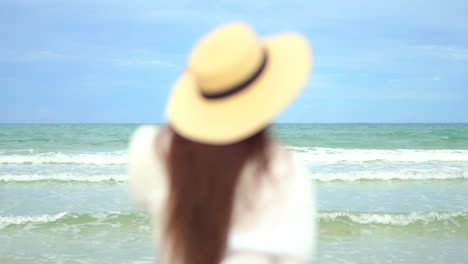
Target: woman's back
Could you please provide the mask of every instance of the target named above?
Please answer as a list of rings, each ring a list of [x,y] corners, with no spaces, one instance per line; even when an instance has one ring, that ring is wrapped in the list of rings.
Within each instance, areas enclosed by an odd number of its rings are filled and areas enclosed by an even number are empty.
[[[307,173],[295,159],[291,153],[269,137],[266,147],[266,157],[267,167],[259,171],[259,159],[251,159],[246,161],[240,172],[236,190],[233,195],[232,212],[225,242],[226,250],[223,249],[223,263],[243,263],[247,259],[260,261],[263,259],[279,261],[274,263],[302,263],[310,257],[314,246],[315,225],[314,221],[315,206],[312,187],[307,178]],[[172,133],[163,132],[158,136],[159,129],[155,126],[142,126],[135,133],[132,139],[130,150],[130,171],[132,190],[137,205],[151,212],[155,239],[159,242],[160,256],[167,263],[172,263],[170,253],[171,249],[167,247],[167,240],[161,241],[164,237],[164,231],[167,227],[166,219],[170,218],[166,211],[170,194],[168,187],[169,181],[165,161],[169,155],[171,141],[173,137]],[[204,241],[211,236],[190,234],[200,247],[205,247],[209,244]],[[205,204],[199,204],[201,211],[208,219],[220,212],[208,212]],[[196,188],[197,174],[187,181],[186,188]],[[204,232],[212,233],[217,231],[208,227]],[[207,195],[206,190],[200,191],[202,195]],[[218,199],[217,195],[207,199]],[[184,216],[186,220],[190,220],[191,216]],[[198,228],[197,224],[191,228]]]

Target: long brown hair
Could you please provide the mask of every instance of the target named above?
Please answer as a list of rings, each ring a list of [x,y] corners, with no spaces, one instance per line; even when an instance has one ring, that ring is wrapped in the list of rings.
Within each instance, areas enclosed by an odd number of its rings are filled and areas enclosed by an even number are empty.
[[[267,166],[267,155],[268,133],[266,129],[240,142],[221,146],[198,143],[185,138],[179,135],[170,126],[161,133],[172,133],[168,152],[165,156],[166,170],[168,174],[169,196],[166,212],[166,227],[164,231],[164,244],[163,249],[170,253],[167,256],[171,263],[182,264],[218,264],[224,257],[233,208],[233,200],[242,170],[247,161],[252,161],[258,165],[256,170],[264,170]],[[258,177],[263,174],[257,172]]]

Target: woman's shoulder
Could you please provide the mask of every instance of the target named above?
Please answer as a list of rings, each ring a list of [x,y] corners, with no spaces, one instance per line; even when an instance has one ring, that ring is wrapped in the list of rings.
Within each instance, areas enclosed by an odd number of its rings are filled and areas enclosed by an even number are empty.
[[[154,125],[142,125],[138,127],[137,127],[133,133],[130,138],[130,151],[135,148],[140,148],[148,144],[148,141],[152,140],[157,134],[158,133],[160,129],[158,126]]]
[[[129,145],[129,151],[130,157],[135,156],[140,156],[142,152],[147,154],[147,151],[151,150],[158,150],[158,153],[162,153],[166,152],[169,146],[170,139],[170,135],[166,126],[152,125],[142,125],[137,127],[130,138]],[[157,143],[159,144],[152,144]]]
[[[160,152],[156,143],[159,133],[161,133],[161,128],[155,125],[142,125],[136,129],[130,139],[129,146],[129,161],[128,166],[129,178],[131,189],[135,203],[139,207],[149,210],[154,210],[153,205],[155,201],[163,199],[157,198],[151,197],[155,195],[163,197],[165,188],[165,181],[161,174],[165,173],[161,164],[161,160],[158,154]]]
[[[143,125],[136,128],[132,134],[129,141],[129,154],[130,162],[139,158],[144,152],[146,153],[149,147],[153,141],[158,132],[158,127],[151,125]]]
[[[296,152],[292,151],[291,148],[276,140],[272,139],[268,147],[270,168],[275,172],[277,172],[273,174],[284,176],[285,175],[304,175],[305,167],[302,161]]]

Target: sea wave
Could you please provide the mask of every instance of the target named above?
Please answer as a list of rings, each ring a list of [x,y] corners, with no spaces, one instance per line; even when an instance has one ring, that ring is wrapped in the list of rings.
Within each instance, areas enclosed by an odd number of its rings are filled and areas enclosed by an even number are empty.
[[[68,212],[61,212],[63,213],[53,214],[47,214],[31,216],[0,216],[0,229],[13,225],[22,225],[28,223],[34,223],[38,224],[41,223],[49,223],[54,222],[68,214],[66,213]]]
[[[126,151],[114,151],[112,152],[96,152],[92,153],[72,152],[68,153],[60,152],[52,152],[42,153],[27,155],[0,155],[0,164],[81,164],[104,165],[111,165],[126,164],[128,160],[127,153]]]
[[[402,226],[421,225],[425,226],[444,225],[442,226],[453,225],[459,227],[468,227],[468,211],[460,211],[456,212],[423,212],[401,213],[374,213],[352,212],[319,212],[318,217],[320,224],[328,224],[333,223],[353,225],[379,225],[400,227]],[[59,225],[74,225],[79,226],[88,225],[92,226],[101,225],[106,225],[112,227],[148,225],[150,217],[147,213],[136,211],[129,211],[125,212],[117,211],[110,211],[108,212],[80,213],[62,212],[55,214],[48,214],[28,216],[0,216],[0,229],[15,227],[20,227],[26,225],[30,228],[42,228],[53,227]]]
[[[310,172],[310,178],[318,182],[349,181],[372,181],[413,180],[461,180],[468,179],[468,172],[448,173],[411,172],[389,172],[360,171],[356,172]],[[46,182],[87,182],[91,183],[108,182],[128,182],[128,175],[124,174],[101,174],[91,175],[72,173],[62,173],[60,174],[0,174],[0,182],[10,183],[19,182],[25,183]]]
[[[31,154],[35,152],[36,152],[36,150],[29,148],[27,149],[20,149],[4,150],[0,150],[0,155],[4,155],[21,154]]]
[[[288,147],[288,149],[292,150],[297,153],[298,158],[304,161],[314,163],[325,163],[348,162],[371,162],[375,161],[386,162],[455,162],[455,161],[468,162],[468,150],[429,150],[407,149],[352,149],[330,148]]]
[[[57,225],[78,226],[86,225],[95,226],[100,224],[105,225],[109,225],[112,227],[118,227],[124,224],[131,225],[136,224],[138,225],[143,224],[148,225],[149,217],[146,213],[140,212],[130,212],[111,211],[107,212],[81,213],[63,212],[55,214],[47,214],[27,216],[0,216],[0,229],[15,227],[19,227],[27,225],[29,229],[34,228],[41,228],[56,227]]]
[[[426,225],[438,222],[444,222],[457,223],[457,221],[468,221],[468,211],[460,211],[458,212],[414,212],[406,214],[400,213],[369,213],[347,212],[319,212],[319,218],[320,222],[346,222],[364,225],[375,224],[380,225],[403,226],[414,224],[422,224]]]
[[[329,148],[289,147],[287,148],[295,152],[299,159],[309,163],[363,162],[468,162],[468,150],[428,150],[406,149],[383,150],[373,149],[351,149]],[[128,160],[128,151],[98,152],[87,153],[83,152],[56,152],[38,153],[28,149],[21,150],[21,154],[17,153],[9,154],[4,153],[0,155],[0,164],[82,164],[105,165],[118,165],[126,164]]]
[[[13,174],[8,174],[4,175],[0,175],[0,182],[51,182],[55,181],[60,182],[113,182],[125,182],[128,180],[128,176],[124,174],[93,175],[73,174],[54,174],[50,175],[30,174],[17,175]]]
[[[380,181],[403,180],[453,180],[468,179],[468,171],[452,172],[443,172],[439,173],[427,172],[409,172],[387,171],[357,171],[355,172],[310,172],[311,179],[321,182],[342,181]]]

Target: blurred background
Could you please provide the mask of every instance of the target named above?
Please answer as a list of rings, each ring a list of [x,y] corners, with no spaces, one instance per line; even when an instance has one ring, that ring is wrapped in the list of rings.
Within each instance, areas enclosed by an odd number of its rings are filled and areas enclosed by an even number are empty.
[[[0,263],[100,263],[155,263],[157,248],[152,245],[149,216],[133,207],[128,190],[127,159],[128,139],[139,123],[163,123],[165,104],[171,87],[183,69],[192,45],[205,33],[221,23],[238,20],[252,24],[261,37],[285,31],[298,31],[306,35],[314,48],[314,66],[311,78],[300,97],[271,126],[272,133],[309,168],[310,182],[315,182],[318,204],[317,253],[311,263],[466,263],[468,256],[468,18],[468,1],[384,1],[234,0],[203,1],[85,0],[78,1],[38,0],[0,0]]]
[[[182,1],[110,0],[91,1],[25,0],[0,0],[0,122],[55,123],[71,122],[100,123],[122,123],[163,122],[165,102],[171,86],[183,68],[192,45],[205,33],[218,24],[234,20],[245,21],[252,24],[261,36],[287,31],[299,31],[308,37],[314,48],[315,63],[312,78],[301,96],[276,122],[468,122],[468,15],[468,3],[464,1],[370,1],[323,1],[291,0]]]

